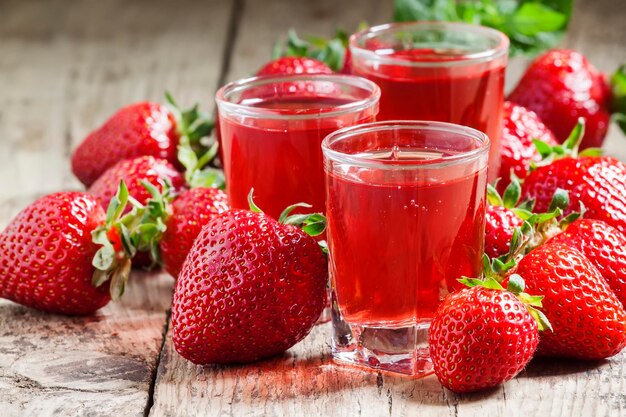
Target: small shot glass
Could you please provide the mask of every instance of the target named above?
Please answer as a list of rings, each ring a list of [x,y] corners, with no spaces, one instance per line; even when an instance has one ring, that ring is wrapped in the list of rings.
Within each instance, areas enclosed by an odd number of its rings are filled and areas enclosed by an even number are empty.
[[[387,121],[360,125],[339,130],[326,137],[322,144],[326,177],[328,241],[333,331],[332,350],[335,361],[368,368],[420,377],[432,372],[427,343],[427,335],[431,320],[442,298],[459,284],[457,279],[464,276],[475,277],[480,273],[483,248],[489,138],[483,133],[471,128],[443,122]]]
[[[325,136],[340,128],[373,121],[377,113],[380,90],[374,83],[363,78],[349,75],[288,75],[290,76],[258,77],[236,81],[221,88],[216,95],[218,110],[220,142],[229,200],[232,208],[249,208],[247,195],[254,187],[255,201],[266,213],[275,218],[289,205],[304,202],[312,205],[311,211],[323,212],[325,208],[323,163],[320,145]]]
[[[370,79],[381,87],[380,112],[376,120],[427,120],[449,122],[474,128],[487,134],[491,141],[489,177],[491,182],[498,176],[500,163],[499,145],[503,111],[505,76],[509,43],[507,36],[494,29],[477,25],[449,22],[408,22],[379,25],[351,35],[350,48],[352,56],[352,73]]]

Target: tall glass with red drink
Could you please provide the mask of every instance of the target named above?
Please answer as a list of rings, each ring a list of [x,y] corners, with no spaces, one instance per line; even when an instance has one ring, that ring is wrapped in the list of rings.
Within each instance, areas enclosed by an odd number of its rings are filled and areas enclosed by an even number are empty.
[[[483,133],[471,128],[439,122],[389,121],[361,125],[340,130],[328,136],[322,144],[325,162],[329,256],[333,329],[333,354],[336,360],[375,369],[419,376],[432,372],[427,345],[427,333],[432,317],[442,298],[464,276],[479,276],[483,244],[489,139]]]
[[[350,40],[350,49],[352,56],[352,72],[376,82],[381,87],[380,112],[376,120],[427,120],[448,122],[471,127],[486,133],[491,140],[489,171],[490,182],[498,175],[500,162],[499,139],[501,130],[505,72],[509,41],[505,35],[493,29],[476,25],[445,22],[412,22],[390,24],[373,27],[353,35]]]
[[[255,201],[264,212],[276,218],[286,207],[295,203],[306,202],[313,206],[310,210],[323,212],[325,208],[323,163],[320,145],[325,136],[340,128],[373,121],[378,111],[379,89],[373,82],[359,77],[347,75],[293,75],[287,76],[250,78],[230,83],[218,91],[216,97],[218,108],[221,147],[228,194],[232,208],[248,208],[247,195],[254,188]]]

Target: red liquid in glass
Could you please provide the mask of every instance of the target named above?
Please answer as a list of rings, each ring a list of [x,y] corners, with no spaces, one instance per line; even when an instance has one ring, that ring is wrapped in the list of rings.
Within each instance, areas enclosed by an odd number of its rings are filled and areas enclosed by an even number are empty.
[[[452,288],[458,286],[457,278],[477,276],[481,268],[482,238],[484,230],[485,188],[486,175],[483,170],[463,177],[440,183],[431,183],[425,180],[415,182],[415,178],[377,185],[385,172],[367,172],[356,180],[327,173],[328,189],[327,216],[334,290],[344,320],[354,323],[376,325],[388,323],[413,325],[416,321],[431,319],[443,296]]]
[[[436,67],[415,67],[385,64],[373,69],[359,62],[353,68],[353,73],[369,79],[379,85],[381,90],[380,109],[377,120],[420,120],[449,122],[474,128],[487,134],[491,141],[490,160],[489,164],[490,182],[498,174],[500,165],[499,142],[501,132],[502,110],[504,96],[505,62],[493,61],[464,66],[455,65]],[[433,62],[453,61],[450,57],[439,57],[431,50],[418,49],[397,52],[389,57],[408,61]]]
[[[324,176],[321,143],[325,136],[342,127],[360,123],[372,122],[374,118],[370,110],[353,115],[343,115],[336,118],[325,116],[323,114],[351,101],[346,99],[316,96],[277,99],[253,104],[256,108],[279,109],[282,115],[295,115],[320,114],[319,118],[286,121],[277,119],[248,119],[245,125],[220,116],[220,135],[228,195],[233,208],[249,208],[247,197],[250,190],[254,186],[255,203],[267,214],[275,218],[289,205],[301,202],[305,202],[312,205],[306,212],[323,212],[325,208]]]

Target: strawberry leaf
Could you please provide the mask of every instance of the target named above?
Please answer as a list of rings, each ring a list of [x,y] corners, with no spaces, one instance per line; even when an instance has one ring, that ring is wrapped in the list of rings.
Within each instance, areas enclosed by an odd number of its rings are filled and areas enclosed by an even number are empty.
[[[496,188],[497,184],[500,179],[499,178],[494,182],[493,186],[492,184],[487,184],[487,199],[490,205],[495,206],[503,206],[504,204],[503,200]]]
[[[568,191],[558,187],[554,194],[549,207],[548,212],[553,212],[559,209],[564,210],[568,208],[569,204],[569,195]]]
[[[626,64],[622,64],[615,72],[612,76],[611,79],[612,96],[611,109],[614,114],[614,119],[618,124],[624,133],[626,134]]]
[[[504,207],[509,208],[513,208],[518,204],[521,194],[522,189],[518,178],[515,174],[511,173],[511,181],[505,190],[504,194],[502,199]]]
[[[531,306],[527,307],[531,315],[536,321],[538,325],[538,330],[543,331],[548,330],[553,331],[552,325],[544,313],[537,309]]]
[[[523,292],[525,288],[525,283],[523,279],[520,275],[516,274],[512,274],[511,276],[510,274],[509,280],[507,286],[507,290],[515,294],[518,294]]]
[[[250,209],[250,211],[258,213],[263,213],[263,212],[255,203],[253,197],[254,188],[251,188],[249,193],[248,196],[248,202]]]

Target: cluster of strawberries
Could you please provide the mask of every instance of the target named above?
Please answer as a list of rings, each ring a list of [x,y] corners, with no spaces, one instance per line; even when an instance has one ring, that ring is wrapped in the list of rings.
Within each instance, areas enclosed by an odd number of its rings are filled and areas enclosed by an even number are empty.
[[[253,361],[285,351],[307,335],[326,305],[327,263],[323,250],[312,236],[323,232],[317,225],[324,221],[321,215],[289,215],[299,204],[287,208],[277,221],[263,214],[250,197],[251,210],[231,210],[225,193],[222,172],[210,166],[218,147],[207,140],[214,124],[196,107],[182,112],[168,94],[168,106],[145,101],[122,108],[86,137],[73,153],[71,161],[74,174],[87,188],[86,192],[60,192],[42,197],[21,211],[0,235],[0,297],[50,313],[73,315],[91,314],[122,295],[133,266],[162,267],[177,279],[172,308],[173,340],[180,354],[198,364]]]
[[[88,188],[86,192],[61,192],[43,197],[24,209],[0,235],[0,296],[43,311],[71,315],[92,313],[123,293],[132,265],[160,265],[177,279],[172,308],[173,340],[178,353],[197,364],[255,361],[284,351],[307,335],[326,304],[327,262],[316,240],[303,231],[310,225],[323,222],[322,215],[289,215],[296,206],[288,207],[277,221],[263,214],[250,198],[251,210],[229,210],[220,172],[209,165],[217,150],[205,142],[214,124],[196,108],[181,112],[169,96],[169,107],[144,101],[121,109],[83,141],[72,156],[72,172]],[[605,79],[577,52],[557,50],[542,55],[531,66],[506,104],[502,144],[502,180],[490,193],[491,204],[487,211],[486,252],[492,260],[485,262],[485,279],[462,278],[467,287],[446,296],[435,316],[429,338],[436,374],[445,386],[456,391],[469,391],[493,386],[516,376],[536,354],[591,359],[613,356],[626,346],[626,236],[626,165],[612,158],[598,156],[592,151],[574,152],[581,140],[583,147],[601,145],[608,125],[611,93]],[[284,57],[270,62],[258,74],[333,73],[324,63],[305,57]],[[567,134],[582,116],[586,122],[586,130],[579,124],[569,138]],[[584,209],[584,220],[572,212]],[[349,55],[343,67],[350,71]]]
[[[580,53],[566,50],[553,50],[542,55],[533,62],[506,102],[502,141],[502,165],[499,183],[489,189],[485,237],[485,280],[465,279],[461,281],[469,287],[449,295],[437,311],[429,336],[432,357],[437,375],[443,385],[457,392],[471,391],[495,386],[516,376],[535,355],[589,360],[607,358],[620,352],[626,344],[626,165],[612,157],[601,156],[598,149],[606,134],[610,116],[611,100],[619,99],[618,94],[612,94],[604,77]]]

